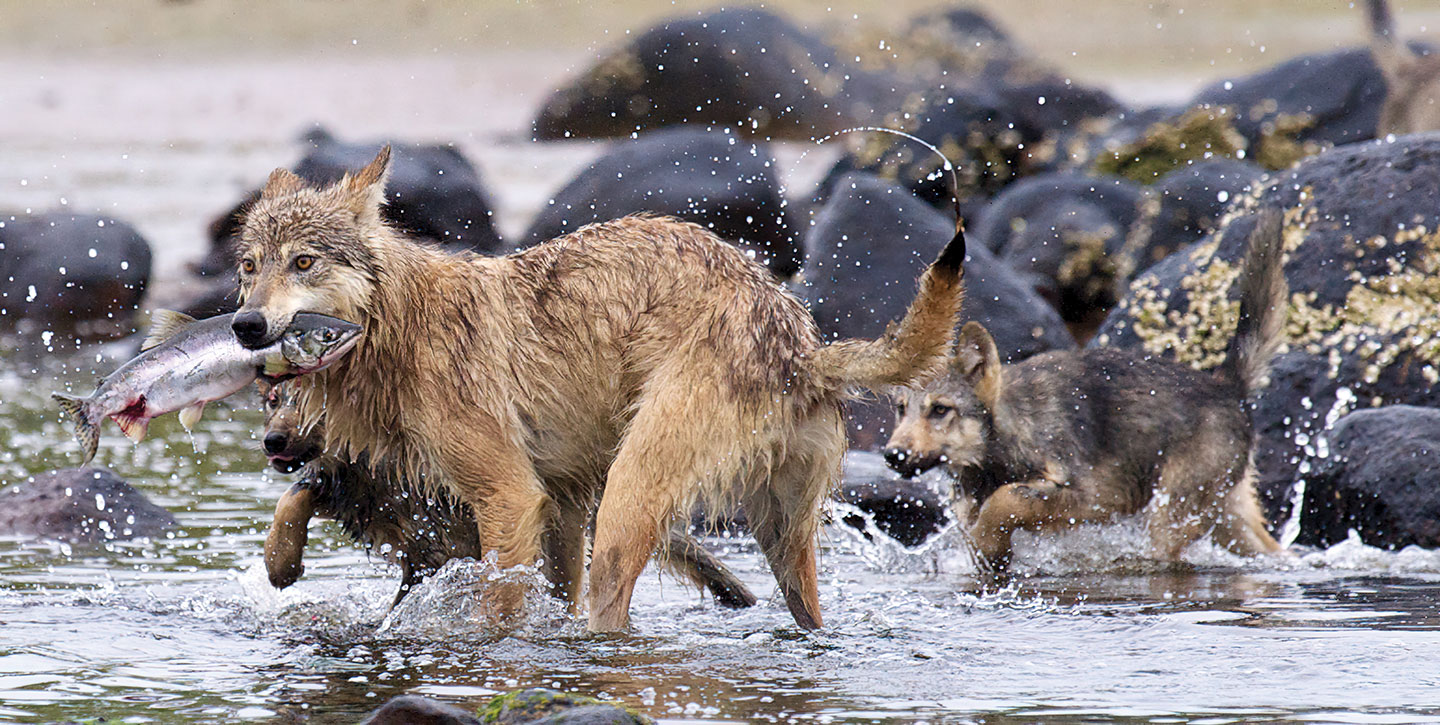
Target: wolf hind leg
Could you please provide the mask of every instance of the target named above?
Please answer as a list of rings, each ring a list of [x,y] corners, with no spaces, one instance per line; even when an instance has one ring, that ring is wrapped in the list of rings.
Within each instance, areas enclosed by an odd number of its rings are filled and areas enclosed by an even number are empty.
[[[754,426],[744,427],[738,406],[729,395],[697,381],[696,375],[658,373],[649,382],[609,470],[597,514],[589,578],[589,629],[599,632],[624,630],[629,624],[629,607],[635,583],[671,524],[678,504],[691,498],[698,485],[721,485],[734,479],[744,463],[754,456],[755,440]]]
[[[1256,472],[1253,465],[1248,465],[1240,481],[1232,487],[1225,499],[1221,515],[1215,526],[1214,539],[1233,553],[1244,556],[1279,553],[1284,549],[1270,532],[1258,496],[1254,483]]]

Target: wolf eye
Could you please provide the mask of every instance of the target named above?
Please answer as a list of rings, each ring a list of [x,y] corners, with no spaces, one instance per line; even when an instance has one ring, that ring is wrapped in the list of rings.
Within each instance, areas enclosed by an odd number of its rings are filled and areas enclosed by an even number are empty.
[[[254,273],[256,266],[255,262],[252,260],[247,258],[242,260],[240,265],[243,273],[248,274]]]
[[[280,398],[277,392],[273,392],[266,396],[265,404],[268,409],[275,410],[280,406]]]
[[[907,408],[905,402],[899,402],[896,407],[898,415],[904,417]]]
[[[939,419],[944,417],[954,409],[950,406],[939,404],[933,404],[928,411],[928,417],[932,419]]]
[[[315,257],[310,255],[300,255],[294,259],[294,266],[299,270],[306,270],[310,268],[315,261]]]

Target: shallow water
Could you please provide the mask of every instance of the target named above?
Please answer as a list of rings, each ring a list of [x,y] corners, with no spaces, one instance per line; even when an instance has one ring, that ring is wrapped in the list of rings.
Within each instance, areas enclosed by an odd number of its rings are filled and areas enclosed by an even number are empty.
[[[596,637],[539,595],[527,620],[512,632],[488,629],[466,615],[495,572],[478,562],[456,562],[387,617],[397,572],[353,548],[328,524],[315,524],[303,580],[281,593],[265,582],[260,550],[272,507],[290,477],[265,474],[253,433],[260,414],[237,403],[211,412],[192,437],[171,420],[157,421],[150,439],[135,447],[110,429],[98,458],[177,514],[181,528],[165,538],[88,547],[0,538],[0,720],[45,721],[99,716],[126,721],[280,719],[349,722],[391,696],[412,691],[476,707],[496,693],[537,685],[617,698],[659,718],[791,721],[914,720],[1208,722],[1279,720],[1394,722],[1440,718],[1440,552],[1384,552],[1353,542],[1276,561],[1246,562],[1201,545],[1187,554],[1191,565],[1178,570],[1143,560],[1143,533],[1131,522],[1019,542],[1016,568],[1028,575],[1006,591],[982,593],[958,536],[951,531],[917,551],[865,540],[847,527],[827,528],[821,580],[827,628],[810,634],[794,628],[753,547],[743,538],[706,540],[764,599],[751,611],[723,611],[680,583],[648,572],[637,589],[633,635]],[[84,385],[86,373],[50,373],[0,380],[4,481],[75,462],[75,449],[43,395],[57,377]]]

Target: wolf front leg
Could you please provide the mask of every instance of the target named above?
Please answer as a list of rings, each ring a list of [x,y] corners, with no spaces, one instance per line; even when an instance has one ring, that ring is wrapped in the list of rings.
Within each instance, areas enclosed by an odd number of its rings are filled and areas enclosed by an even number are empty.
[[[1004,576],[1008,571],[1012,556],[1012,534],[1019,529],[1035,530],[1050,527],[1067,522],[1092,518],[1083,487],[1072,485],[1057,467],[1051,467],[1038,479],[1008,484],[997,489],[982,505],[970,533],[981,566],[991,575]]]

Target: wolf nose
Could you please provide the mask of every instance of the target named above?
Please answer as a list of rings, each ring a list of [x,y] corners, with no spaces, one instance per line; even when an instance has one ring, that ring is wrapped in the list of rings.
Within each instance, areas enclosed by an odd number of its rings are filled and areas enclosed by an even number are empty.
[[[888,465],[893,469],[901,471],[910,457],[905,449],[891,447],[885,450],[883,456]]]
[[[273,432],[265,435],[263,442],[263,446],[266,453],[270,455],[276,455],[282,453],[288,445],[288,435],[278,432]]]
[[[257,347],[262,344],[268,327],[264,315],[256,310],[237,312],[232,319],[232,328],[237,339],[241,344],[247,347]]]

